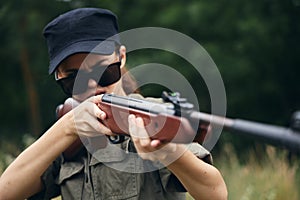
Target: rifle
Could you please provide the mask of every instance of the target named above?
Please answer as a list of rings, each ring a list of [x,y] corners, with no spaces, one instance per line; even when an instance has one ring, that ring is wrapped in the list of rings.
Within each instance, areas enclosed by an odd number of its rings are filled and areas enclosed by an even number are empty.
[[[203,143],[204,139],[208,132],[209,126],[216,127],[222,127],[227,131],[238,134],[243,134],[269,144],[285,147],[292,151],[300,151],[300,112],[295,112],[291,120],[291,128],[284,127],[256,122],[240,119],[232,119],[200,112],[193,110],[193,105],[187,102],[185,98],[180,98],[180,93],[169,93],[163,92],[162,97],[165,102],[170,102],[172,105],[160,105],[142,100],[138,100],[126,97],[122,97],[109,94],[105,94],[102,99],[103,103],[100,108],[107,112],[115,109],[119,112],[125,112],[140,115],[144,120],[149,121],[147,115],[153,114],[154,115],[151,119],[151,126],[147,127],[148,132],[153,139],[159,139],[163,141],[170,142],[187,143],[192,141],[196,142]],[[160,123],[165,117],[167,119],[164,124]],[[121,125],[126,131],[126,124]],[[112,116],[119,117],[118,113]],[[118,117],[114,119],[118,121]]]
[[[128,135],[128,118],[129,114],[135,114],[143,119],[147,131],[151,139],[158,139],[163,142],[188,143],[193,141],[202,144],[211,127],[222,127],[226,130],[233,133],[243,134],[273,145],[285,147],[292,151],[300,151],[300,112],[296,112],[293,118],[293,126],[289,128],[255,122],[239,119],[232,119],[200,112],[193,109],[193,104],[189,103],[185,98],[181,98],[179,93],[172,93],[162,92],[162,99],[169,104],[165,104],[124,96],[120,96],[112,94],[104,94],[102,97],[102,102],[98,104],[99,108],[107,114],[107,119],[101,122],[119,136],[116,139],[109,137],[109,140],[113,143],[119,143],[124,141],[124,136]],[[70,110],[70,104],[66,101],[64,105],[56,112],[61,116]]]

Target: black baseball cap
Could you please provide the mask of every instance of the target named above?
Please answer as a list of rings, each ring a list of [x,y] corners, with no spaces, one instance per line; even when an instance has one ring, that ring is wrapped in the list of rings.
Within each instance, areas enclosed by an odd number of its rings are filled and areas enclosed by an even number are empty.
[[[120,40],[118,34],[118,29],[117,18],[115,14],[108,10],[99,8],[79,8],[67,12],[59,16],[47,24],[44,29],[43,34],[47,42],[49,57],[50,57],[49,74],[52,74],[60,63],[69,56],[76,53],[96,53],[105,55],[109,55],[113,53],[117,45],[120,45]]]

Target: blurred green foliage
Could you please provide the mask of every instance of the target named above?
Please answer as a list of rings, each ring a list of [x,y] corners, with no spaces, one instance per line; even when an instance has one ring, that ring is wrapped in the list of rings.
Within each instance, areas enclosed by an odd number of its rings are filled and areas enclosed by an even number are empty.
[[[271,0],[251,1],[230,0],[226,1],[192,0],[188,1],[178,0],[151,0],[114,1],[102,0],[45,0],[41,1],[31,0],[26,1],[8,0],[2,0],[0,7],[0,56],[2,73],[0,80],[1,99],[0,114],[0,139],[10,141],[17,144],[25,133],[29,133],[36,137],[44,132],[55,120],[55,106],[63,102],[65,97],[56,84],[53,77],[48,75],[48,60],[46,44],[42,35],[43,28],[51,19],[68,10],[79,7],[101,7],[109,9],[116,13],[119,18],[120,31],[149,26],[170,28],[190,36],[202,45],[212,57],[220,71],[226,88],[228,116],[253,120],[287,126],[292,112],[300,108],[299,74],[300,70],[300,7],[296,1]],[[200,82],[186,66],[186,61],[164,53],[147,52],[137,53],[128,57],[129,68],[139,63],[155,62],[160,63],[166,61],[166,64],[180,68],[198,92],[202,110],[209,112],[209,97],[204,83]],[[221,145],[225,142],[233,143],[236,148],[243,149],[254,144],[252,140],[223,133]],[[161,91],[157,88],[151,89],[147,88],[144,93],[155,96],[159,96]]]

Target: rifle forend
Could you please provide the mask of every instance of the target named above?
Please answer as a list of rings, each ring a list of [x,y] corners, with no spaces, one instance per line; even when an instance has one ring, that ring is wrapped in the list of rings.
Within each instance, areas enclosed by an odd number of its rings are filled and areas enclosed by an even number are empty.
[[[189,119],[184,116],[179,116],[175,113],[178,113],[173,104],[163,104],[129,97],[113,95],[114,94],[103,94],[102,101],[98,106],[107,114],[107,120],[101,121],[115,133],[120,134],[128,134],[128,116],[132,114],[142,118],[150,138],[159,140],[162,142],[189,143],[194,141],[202,143],[208,130],[208,126],[201,126],[198,132],[199,122],[189,120]]]

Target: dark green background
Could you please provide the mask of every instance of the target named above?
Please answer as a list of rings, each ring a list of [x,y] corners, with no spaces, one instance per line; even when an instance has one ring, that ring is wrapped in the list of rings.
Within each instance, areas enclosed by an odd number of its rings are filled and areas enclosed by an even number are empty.
[[[235,0],[220,0],[216,1],[204,0],[172,0],[158,0],[144,1],[138,0],[121,0],[117,1],[103,0],[77,0],[63,1],[45,0],[41,1],[35,0],[22,1],[16,0],[2,0],[0,7],[0,43],[1,79],[0,134],[1,144],[18,143],[24,134],[31,134],[36,137],[43,133],[55,120],[55,107],[66,98],[54,81],[54,77],[48,75],[48,59],[46,45],[42,35],[43,27],[52,19],[61,13],[73,8],[89,6],[101,7],[109,9],[116,13],[119,18],[120,31],[141,27],[151,26],[169,28],[183,33],[191,37],[204,47],[213,59],[221,73],[225,85],[227,98],[227,116],[258,121],[284,126],[288,126],[290,117],[295,110],[300,110],[300,91],[299,87],[300,57],[300,2],[288,0],[257,0],[253,1]],[[184,72],[192,84],[199,82],[192,72],[187,70],[182,60],[166,53],[157,53],[153,51],[147,51],[128,56],[128,64],[154,62],[177,66],[185,67]],[[229,142],[235,144],[236,148],[243,149],[254,146],[253,140],[224,133],[218,146],[224,142]],[[202,109],[209,111],[209,104],[204,82],[194,88],[198,91]],[[143,88],[147,95],[160,96],[160,88],[153,89]]]

